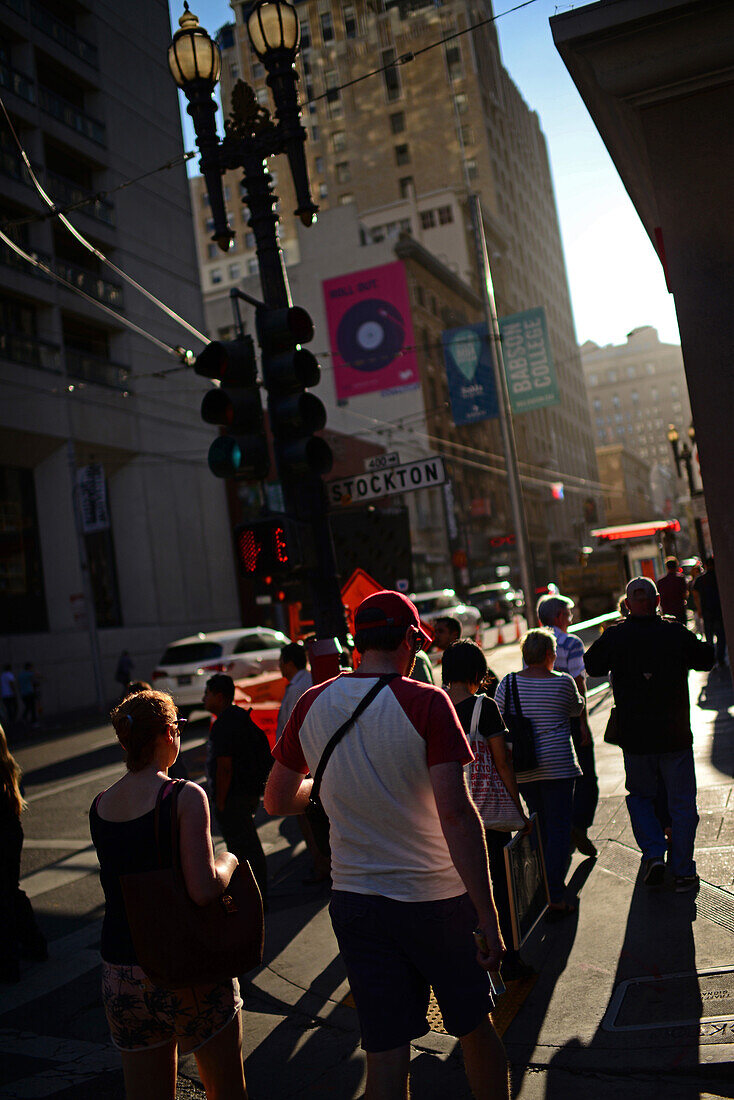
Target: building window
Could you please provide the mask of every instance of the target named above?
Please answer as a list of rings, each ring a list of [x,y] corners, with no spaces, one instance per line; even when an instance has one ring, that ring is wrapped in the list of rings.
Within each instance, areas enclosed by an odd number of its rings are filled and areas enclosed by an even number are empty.
[[[228,274],[230,279],[234,280],[238,280],[240,277],[240,272],[241,270],[239,262],[234,264],[230,264],[228,268]]]
[[[677,385],[671,385],[671,397],[674,399],[678,398],[679,394],[679,389]]]
[[[615,409],[619,409],[621,404],[619,395],[615,394],[612,398],[612,404]]]
[[[461,54],[461,48],[457,45],[446,47],[446,61],[449,77],[452,82],[460,79],[463,75],[463,70]]]
[[[338,183],[345,183],[350,182],[351,178],[350,166],[348,162],[340,162],[335,165],[336,178]]]
[[[208,259],[216,259],[220,251],[216,243],[209,243],[207,247],[207,253]]]
[[[209,233],[213,233],[215,229],[215,224],[213,218],[208,218],[206,221],[206,231]]]
[[[461,127],[461,139],[464,146],[473,145],[474,143],[474,133],[472,127],[467,125]]]
[[[436,213],[433,209],[422,211],[420,214],[421,225],[424,230],[436,226]]]
[[[250,249],[254,248],[256,243],[255,238],[255,234],[249,230],[245,235],[245,246]]]
[[[356,10],[353,4],[345,4],[343,7],[343,16],[345,35],[346,39],[352,39],[357,37],[358,30],[358,26]]]
[[[341,118],[343,114],[343,106],[341,102],[341,94],[338,86],[339,80],[337,70],[330,70],[325,73],[325,81],[328,117],[331,119]]]
[[[328,195],[328,187],[326,183],[323,182],[319,184],[319,198],[323,201],[327,199]]]
[[[601,413],[601,399],[594,399],[593,404],[593,408],[596,413]]]
[[[254,80],[262,80],[265,76],[265,72],[264,65],[257,61],[253,61],[252,66],[252,75]]]
[[[477,163],[475,159],[467,159],[465,163],[466,163],[466,169],[468,177],[471,180],[475,179],[477,175]]]
[[[468,98],[467,94],[463,92],[460,92],[455,95],[454,100],[457,111],[460,115],[466,113],[468,110]]]
[[[247,265],[248,275],[257,275],[259,271],[259,267],[257,258],[250,258]]]
[[[594,386],[598,385],[598,375],[594,374],[590,374],[588,378],[588,382],[590,386]]]
[[[332,152],[337,154],[343,152],[346,147],[346,131],[334,131],[331,137],[331,142]]]
[[[394,134],[398,134],[404,132],[405,128],[405,113],[401,111],[390,115],[391,132]]]
[[[319,128],[317,124],[313,124],[311,127],[311,140],[314,142],[319,142],[320,138]]]
[[[334,33],[333,22],[331,12],[325,12],[320,15],[320,22],[322,39],[325,44],[334,40]]]
[[[222,270],[219,268],[215,268],[210,271],[210,281],[212,285],[216,285],[221,283],[223,278],[222,274]]]
[[[383,77],[386,94],[388,102],[392,102],[400,98],[401,92],[401,84],[400,75],[395,64],[397,55],[394,47],[381,52],[381,65],[383,69]]]
[[[444,225],[453,223],[453,209],[449,204],[438,208],[438,214],[439,224]]]
[[[324,158],[321,156],[317,156],[314,161],[315,167],[315,172],[318,174],[323,174],[324,170]]]
[[[400,166],[410,163],[410,155],[409,146],[406,144],[402,144],[395,147],[395,160],[397,165]]]
[[[611,383],[617,383],[617,374],[616,370],[609,370],[607,373],[607,381]]]
[[[310,26],[308,18],[303,18],[300,22],[300,46],[302,51],[310,48],[311,44],[311,39]]]
[[[339,196],[338,201],[338,205],[346,205],[350,204],[354,202],[354,195],[351,193],[346,193]]]
[[[401,199],[407,199],[411,198],[414,192],[414,180],[412,176],[404,177],[399,179],[399,191]]]
[[[15,466],[0,466],[0,617],[4,633],[11,634],[48,630],[47,615],[39,536],[33,471]]]
[[[636,377],[636,368],[633,366],[628,366],[626,372],[628,378],[632,378]]]
[[[260,87],[256,92],[256,97],[259,105],[267,108],[269,103],[268,91],[267,87]]]

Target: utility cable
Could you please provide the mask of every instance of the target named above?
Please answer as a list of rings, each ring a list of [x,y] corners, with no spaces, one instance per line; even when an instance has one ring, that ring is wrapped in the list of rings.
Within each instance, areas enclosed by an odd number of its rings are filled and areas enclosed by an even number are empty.
[[[88,194],[83,198],[74,202],[63,205],[56,205],[47,213],[42,212],[23,218],[0,222],[0,229],[6,230],[44,221],[62,214],[71,213],[93,202],[103,201],[110,196],[159,172],[173,168],[197,156],[196,151],[186,151],[156,168],[127,179],[113,187]]]
[[[204,344],[208,343],[207,337],[110,260],[74,227],[64,214],[57,212],[59,219],[64,226],[83,247],[166,314],[171,319],[197,338]],[[52,211],[56,211],[56,206],[35,175],[29,159],[10,118],[2,98],[0,96],[0,106],[20,153],[21,157],[36,190],[41,198]]]
[[[408,51],[387,64],[335,87],[328,89],[323,93],[305,100],[304,103],[309,104],[333,96],[334,92],[340,92],[372,77],[413,61],[417,57],[450,41],[495,22],[504,17],[534,4],[538,0],[525,0],[515,6],[500,13],[479,21],[464,28],[446,35],[440,38],[426,46],[414,51]]]
[[[101,302],[61,276],[36,256],[28,253],[19,246],[6,234],[0,230],[0,240],[8,246],[17,255],[58,283],[71,290],[99,309],[105,312],[114,318],[116,322],[123,325],[132,331],[151,342],[168,353],[179,357],[185,353],[183,349],[166,344],[131,321],[127,317]]]

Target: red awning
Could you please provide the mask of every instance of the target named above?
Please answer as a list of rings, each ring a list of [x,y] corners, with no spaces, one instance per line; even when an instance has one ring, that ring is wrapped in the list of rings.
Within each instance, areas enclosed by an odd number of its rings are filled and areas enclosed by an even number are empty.
[[[643,523],[622,525],[596,529],[590,532],[592,537],[607,541],[627,539],[649,538],[663,531],[680,532],[681,526],[677,519],[669,520],[655,520]]]

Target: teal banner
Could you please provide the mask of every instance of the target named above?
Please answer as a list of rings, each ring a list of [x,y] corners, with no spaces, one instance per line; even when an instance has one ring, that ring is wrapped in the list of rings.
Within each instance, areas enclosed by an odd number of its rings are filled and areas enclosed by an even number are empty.
[[[499,320],[499,327],[502,339],[502,351],[511,407],[514,415],[561,403],[548,335],[544,307],[538,307]]]

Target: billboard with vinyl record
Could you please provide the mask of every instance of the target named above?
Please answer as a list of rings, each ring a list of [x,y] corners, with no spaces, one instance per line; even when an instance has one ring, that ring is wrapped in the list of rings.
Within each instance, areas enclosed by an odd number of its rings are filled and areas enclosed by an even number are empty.
[[[403,263],[395,262],[322,281],[333,364],[337,400],[341,400],[376,392],[394,392],[419,386],[419,377],[407,282]]]

